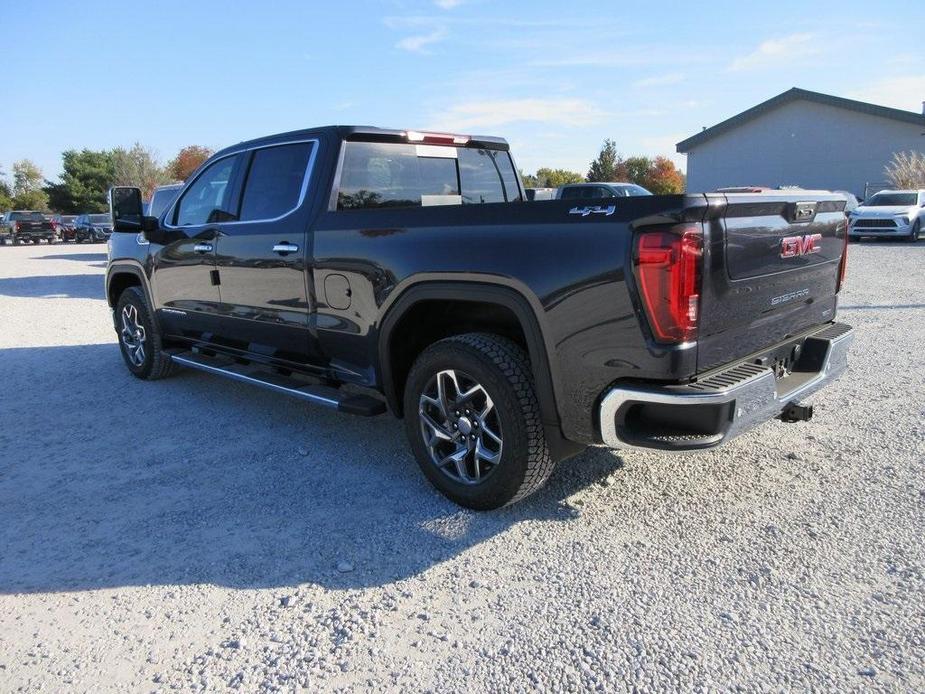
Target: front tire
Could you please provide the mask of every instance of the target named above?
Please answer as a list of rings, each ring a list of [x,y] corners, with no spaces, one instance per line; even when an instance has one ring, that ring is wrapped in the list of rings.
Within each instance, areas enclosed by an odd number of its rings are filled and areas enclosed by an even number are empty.
[[[919,239],[921,223],[921,219],[916,219],[911,229],[908,239],[909,243],[916,243]]]
[[[128,369],[136,377],[145,380],[157,380],[171,375],[175,369],[175,364],[163,350],[160,333],[149,308],[144,292],[139,286],[128,287],[121,295],[115,308],[117,329],[121,353]]]
[[[442,493],[457,504],[476,510],[494,509],[516,502],[541,488],[553,470],[554,464],[544,434],[529,361],[522,348],[508,339],[490,334],[470,333],[441,340],[427,348],[416,360],[407,379],[404,397],[404,409],[406,432],[418,463],[428,480]]]

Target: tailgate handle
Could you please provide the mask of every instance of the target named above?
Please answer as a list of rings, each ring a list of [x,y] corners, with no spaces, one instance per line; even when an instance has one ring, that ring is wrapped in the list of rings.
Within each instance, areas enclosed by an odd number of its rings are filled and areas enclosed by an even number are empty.
[[[794,223],[809,222],[814,219],[816,211],[816,202],[812,201],[802,202],[791,203],[789,206],[788,222]]]

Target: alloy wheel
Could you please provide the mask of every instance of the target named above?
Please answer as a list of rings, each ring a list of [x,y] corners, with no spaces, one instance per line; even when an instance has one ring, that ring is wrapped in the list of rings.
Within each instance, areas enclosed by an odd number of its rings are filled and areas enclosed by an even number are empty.
[[[443,473],[457,482],[469,485],[480,484],[500,463],[503,445],[501,423],[493,402],[485,388],[462,371],[442,370],[432,377],[420,396],[419,405],[420,430],[431,461]]]
[[[134,366],[139,367],[143,365],[145,358],[145,348],[146,332],[144,327],[139,320],[137,307],[131,303],[123,307],[121,314],[122,327],[120,333],[121,339],[129,359]]]

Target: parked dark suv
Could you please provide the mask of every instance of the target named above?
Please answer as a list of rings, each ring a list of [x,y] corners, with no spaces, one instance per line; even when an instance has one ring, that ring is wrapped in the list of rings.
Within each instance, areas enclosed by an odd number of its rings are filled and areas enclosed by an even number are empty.
[[[104,213],[98,214],[84,214],[77,217],[74,223],[74,240],[79,243],[86,241],[91,243],[96,242],[104,242],[109,239],[112,232],[112,220],[111,215]]]

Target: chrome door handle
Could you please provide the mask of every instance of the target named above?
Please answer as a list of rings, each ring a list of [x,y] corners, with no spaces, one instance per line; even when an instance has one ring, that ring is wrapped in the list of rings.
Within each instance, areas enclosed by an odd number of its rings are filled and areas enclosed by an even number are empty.
[[[213,248],[212,244],[206,243],[198,243],[194,245],[194,251],[198,253],[205,253],[212,252]]]
[[[289,253],[294,253],[299,250],[299,246],[297,245],[286,242],[281,242],[273,246],[273,251],[282,255],[285,255]]]

